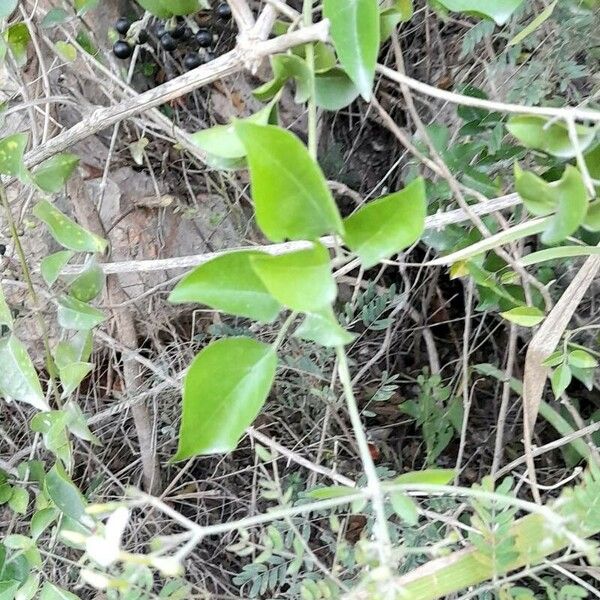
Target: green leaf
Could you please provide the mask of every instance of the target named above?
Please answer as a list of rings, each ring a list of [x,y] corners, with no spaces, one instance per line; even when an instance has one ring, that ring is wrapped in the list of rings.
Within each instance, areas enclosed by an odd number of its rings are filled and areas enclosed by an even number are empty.
[[[66,329],[81,330],[88,330],[95,327],[104,321],[106,317],[103,312],[87,304],[67,295],[63,295],[58,301],[58,321],[60,326]]]
[[[12,313],[9,306],[6,302],[4,294],[0,284],[0,330],[2,326],[6,326],[11,330],[13,326],[13,320]]]
[[[47,285],[50,287],[56,282],[62,270],[74,255],[74,252],[67,250],[63,250],[50,255],[41,260],[40,269],[43,278]]]
[[[319,312],[332,304],[337,294],[337,287],[331,273],[329,251],[319,243],[315,243],[312,248],[300,250],[280,255],[261,255],[250,257],[251,264],[271,295],[283,305],[295,311],[308,312]]]
[[[205,1],[200,2],[199,0],[160,0],[161,4],[169,9],[175,15],[183,16],[198,12],[202,8],[207,8],[208,6]]]
[[[506,126],[509,132],[521,142],[525,147],[540,150],[557,157],[567,159],[576,156],[576,151],[571,142],[566,124],[561,121],[552,121],[547,117],[532,115],[516,115],[509,118]],[[595,128],[577,124],[576,129],[580,147],[583,151],[591,144],[595,136]]]
[[[303,103],[307,101],[311,94],[312,78],[312,73],[305,61],[299,56],[292,54],[277,54],[270,57],[271,66],[273,73],[273,79],[253,91],[253,95],[261,101],[271,100],[282,88],[289,79],[293,79],[296,85],[295,102],[299,103]]]
[[[580,349],[575,349],[569,353],[568,357],[568,361],[569,365],[581,369],[587,369],[594,368],[598,365],[598,361],[589,353],[584,350]]]
[[[69,289],[69,294],[76,299],[82,302],[89,302],[98,296],[101,292],[104,286],[105,277],[101,268],[93,256],[87,263],[84,269],[72,282]]]
[[[7,581],[0,581],[0,600],[12,600],[15,598],[15,594],[20,585],[20,582],[12,580]]]
[[[26,582],[20,587],[15,596],[13,600],[32,600],[34,597],[39,587],[40,579],[40,575],[36,573],[29,576]]]
[[[502,317],[511,322],[524,327],[533,327],[540,323],[545,317],[544,312],[535,307],[521,306],[499,313]]]
[[[578,380],[590,391],[592,391],[594,387],[595,372],[595,368],[581,369],[577,367],[571,366],[572,375]],[[585,452],[582,456],[588,456]]]
[[[323,15],[331,21],[330,33],[341,64],[350,77],[365,100],[370,99],[374,78],[380,41],[380,31],[379,10],[377,0],[323,0]]]
[[[40,22],[40,26],[43,28],[50,28],[63,23],[67,22],[70,18],[68,13],[64,9],[60,8],[53,8],[48,11]]]
[[[26,168],[23,161],[23,157],[28,140],[28,136],[23,133],[17,133],[4,138],[0,142],[0,174],[8,175],[17,177],[22,180],[27,179],[28,175]]]
[[[196,132],[190,136],[195,144],[214,157],[232,160],[246,157],[246,149],[237,134],[233,123],[226,125],[219,125]],[[250,117],[236,121],[255,123],[262,125],[268,125],[276,114],[276,102],[272,102]]]
[[[106,241],[80,226],[56,208],[48,201],[42,200],[33,208],[33,214],[39,219],[46,224],[55,240],[64,247],[71,250],[81,252],[96,252],[103,253],[106,249],[108,245]]]
[[[527,37],[535,31],[552,15],[559,0],[555,0],[541,12],[525,27],[507,43],[507,47],[519,44]]]
[[[546,227],[541,240],[548,245],[556,244],[575,232],[583,222],[588,211],[589,203],[588,195],[583,178],[578,169],[571,165],[567,165],[563,174],[559,181],[548,183],[531,173],[517,171],[516,188],[526,207],[537,215],[546,214],[551,207],[556,211]]]
[[[586,216],[582,225],[585,229],[589,231],[596,232],[600,231],[600,199],[590,203],[588,209]]]
[[[275,126],[262,126],[246,122],[237,122],[235,128],[247,151],[257,223],[266,236],[272,241],[279,242],[289,239],[315,239],[326,233],[343,233],[343,225],[336,206],[324,176],[318,165],[310,156],[305,146],[294,134]]]
[[[565,363],[556,368],[552,374],[551,381],[552,388],[555,398],[559,399],[571,382],[572,378],[572,373],[568,365]]]
[[[77,51],[75,47],[71,44],[62,40],[55,43],[55,48],[57,52],[65,61],[69,62],[73,62],[77,57]]]
[[[27,403],[42,411],[49,410],[36,371],[24,345],[13,335],[0,341],[0,363],[2,367],[0,374],[0,389],[2,393],[22,402]]]
[[[13,493],[14,488],[10,485],[6,483],[2,483],[0,486],[0,506],[4,504],[9,501]]]
[[[82,362],[75,362],[60,368],[59,372],[62,388],[63,386],[63,397],[67,397],[74,391],[75,391],[81,382],[92,370],[94,365],[92,363]]]
[[[456,471],[452,469],[426,469],[424,470],[405,473],[392,479],[391,482],[395,484],[416,484],[439,485],[447,485],[453,480],[456,474]]]
[[[81,409],[74,399],[71,399],[64,404],[63,411],[66,415],[66,426],[70,433],[71,433],[80,439],[96,445],[101,445],[100,441],[96,436],[92,434],[87,424],[87,420]]]
[[[298,327],[293,336],[318,343],[326,347],[333,347],[347,345],[356,339],[356,335],[349,332],[340,325],[336,319],[334,313],[330,308],[318,313],[313,313],[307,314],[302,324]]]
[[[418,178],[402,190],[366,204],[344,221],[346,235],[344,239],[346,243],[359,257],[364,267],[369,268],[409,246],[419,239],[424,229],[426,210],[425,184],[422,178]]]
[[[76,362],[87,362],[91,356],[93,339],[91,331],[87,330],[76,331],[74,335],[67,340],[62,340],[58,342],[54,355],[54,361],[59,369]]]
[[[23,515],[26,514],[29,502],[29,495],[26,489],[21,487],[15,487],[12,495],[8,503],[9,507],[16,513]]]
[[[36,541],[42,534],[58,517],[58,512],[54,507],[42,509],[34,513],[30,523],[30,529],[31,537]]]
[[[21,67],[25,65],[27,58],[27,49],[31,38],[30,37],[29,29],[25,23],[22,22],[11,25],[4,34],[4,37],[13,56],[18,66]]]
[[[74,594],[56,586],[48,582],[46,582],[43,587],[38,600],[80,600],[80,598]]]
[[[419,512],[418,507],[413,499],[401,492],[392,492],[390,495],[390,502],[394,511],[399,518],[411,526],[415,526],[418,524]]]
[[[169,297],[169,301],[174,303],[197,302],[228,313],[265,322],[273,322],[281,309],[281,305],[274,299],[252,267],[251,258],[263,254],[253,251],[231,252],[214,259],[196,268],[177,284]]]
[[[42,433],[43,436],[44,446],[65,464],[70,469],[72,465],[72,455],[67,428],[67,414],[62,410],[36,414],[31,420],[30,425],[32,431]]]
[[[0,4],[0,19],[2,18],[9,17],[16,8],[18,4],[18,0],[3,0]]]
[[[161,19],[168,18],[173,16],[173,12],[166,7],[161,0],[136,0],[139,5],[147,11],[153,15]]]
[[[489,0],[482,2],[479,0],[436,0],[443,6],[450,11],[455,12],[464,12],[479,15],[493,19],[498,25],[502,25],[506,23],[517,8],[522,4],[523,0]]]
[[[331,486],[321,487],[310,490],[305,493],[306,497],[317,500],[324,500],[348,496],[355,495],[357,491],[354,487],[341,486]]]
[[[191,364],[184,380],[182,420],[179,435],[179,446],[173,462],[198,455],[228,452],[234,450],[245,430],[257,416],[267,397],[274,379],[277,361],[275,350],[270,346],[245,337],[234,337],[220,340],[211,344],[199,353]]]
[[[381,41],[382,43],[390,37],[393,31],[399,23],[409,21],[412,17],[414,13],[414,9],[413,0],[394,0],[394,1],[391,7],[383,10],[380,14],[380,23]]]
[[[100,0],[74,0],[74,6],[76,10],[78,15],[82,16],[91,10],[95,8],[99,4]]]
[[[42,163],[33,173],[33,179],[36,185],[45,192],[51,193],[55,193],[60,191],[79,163],[79,157],[74,154],[68,153],[64,153],[55,156]]]
[[[318,107],[331,111],[336,111],[349,105],[358,97],[359,93],[354,83],[348,76],[344,70],[340,68],[333,68],[325,72],[316,75],[315,80],[315,100]]]
[[[61,463],[57,462],[50,470],[47,474],[44,481],[44,487],[45,491],[56,507],[65,515],[76,521],[85,520],[89,520],[85,513],[87,502],[75,484],[72,482]]]

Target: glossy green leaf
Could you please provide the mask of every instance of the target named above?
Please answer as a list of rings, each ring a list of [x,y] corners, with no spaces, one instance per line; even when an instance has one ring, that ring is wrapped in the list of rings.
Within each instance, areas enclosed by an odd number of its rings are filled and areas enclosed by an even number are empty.
[[[93,256],[87,263],[83,271],[70,283],[69,294],[76,299],[82,302],[88,302],[94,299],[101,293],[104,286],[105,278],[102,268],[98,264]]]
[[[552,374],[551,381],[552,388],[555,398],[559,399],[565,391],[571,382],[572,378],[572,373],[568,365],[565,363],[557,367]]]
[[[315,243],[312,248],[300,250],[279,255],[260,255],[251,257],[252,266],[272,296],[283,305],[295,311],[308,312],[319,312],[329,307],[335,299],[337,292],[337,288],[331,272],[329,252],[320,243]]]
[[[78,15],[82,16],[99,5],[100,0],[74,0],[74,6],[76,10]]]
[[[540,150],[557,157],[566,159],[573,158],[577,153],[570,140],[567,125],[561,121],[552,121],[546,117],[533,115],[516,115],[509,118],[506,126],[509,132],[521,142],[525,147]],[[595,128],[580,125],[576,125],[576,130],[580,148],[584,150],[589,147],[595,136]]]
[[[366,269],[375,265],[383,259],[403,250],[418,240],[423,232],[426,213],[426,204],[425,187],[423,179],[419,178],[400,191],[378,199],[366,204],[344,221],[346,235],[344,239],[349,248],[357,254]]]
[[[70,296],[64,295],[58,300],[58,321],[60,326],[66,329],[81,330],[88,330],[95,327],[104,321],[106,317],[102,311],[93,307]]]
[[[421,471],[416,471],[405,473],[392,479],[391,482],[395,484],[416,484],[439,485],[447,485],[453,480],[456,474],[456,471],[452,469],[426,469]]]
[[[546,211],[550,206],[554,206],[555,214],[550,220],[542,235],[542,241],[548,245],[556,244],[575,232],[583,222],[588,211],[589,204],[588,195],[583,178],[579,170],[571,165],[567,165],[562,177],[559,181],[548,183],[531,173],[517,174],[516,188],[526,207],[536,215]]]
[[[351,343],[357,336],[345,329],[338,323],[332,310],[329,308],[319,313],[315,313],[307,314],[302,324],[294,331],[294,336],[310,341],[315,342],[326,347],[342,346]]]
[[[16,592],[20,586],[20,582],[12,580],[7,581],[0,581],[0,600],[14,600]]]
[[[169,297],[169,301],[175,303],[197,302],[231,314],[272,323],[281,309],[280,303],[274,299],[254,270],[250,262],[252,257],[261,256],[261,252],[243,251],[229,253],[214,259],[196,268],[177,284]]]
[[[32,600],[36,594],[39,587],[40,579],[40,575],[36,573],[29,576],[25,583],[21,586],[15,595],[13,600]]]
[[[517,8],[522,4],[523,0],[488,0],[484,1],[476,0],[436,0],[443,6],[450,11],[455,12],[464,12],[479,15],[493,19],[498,25],[502,25],[506,23]]]
[[[77,56],[77,51],[76,47],[69,43],[61,40],[55,43],[55,48],[60,57],[64,60],[68,62],[72,62],[76,60]]]
[[[105,251],[108,245],[106,241],[80,226],[68,217],[46,200],[42,200],[33,208],[33,214],[39,219],[46,224],[55,240],[64,247],[71,250],[81,252],[97,252],[101,253]]]
[[[224,453],[234,450],[245,430],[257,416],[265,401],[273,383],[277,361],[275,350],[270,346],[242,336],[220,340],[211,344],[199,353],[191,364],[184,380],[182,420],[179,435],[179,445],[174,461],[204,454]]]
[[[589,231],[596,232],[600,231],[600,200],[597,200],[590,203],[582,226]]]
[[[69,470],[72,466],[72,454],[71,447],[67,430],[67,416],[65,412],[61,410],[56,410],[37,414],[31,419],[30,425],[31,430],[42,434],[44,446],[58,458]]]
[[[45,29],[53,27],[67,22],[70,18],[69,14],[65,10],[61,8],[53,8],[48,11],[42,19],[40,23],[40,26]]]
[[[55,508],[52,507],[39,510],[33,514],[30,524],[30,531],[32,539],[38,539],[42,534],[58,517],[58,512]]]
[[[205,0],[201,1],[197,0],[160,0],[161,4],[169,10],[175,15],[190,15],[197,12],[202,8],[208,8],[210,5]]]
[[[350,77],[365,100],[370,99],[374,78],[380,41],[380,31],[379,10],[377,0],[323,0],[323,15],[331,21],[330,33],[341,64]]]
[[[384,9],[380,14],[380,34],[382,43],[388,39],[398,24],[409,21],[412,17],[414,13],[414,9],[413,0],[394,0],[391,7]]]
[[[85,514],[87,502],[77,487],[71,480],[61,464],[58,461],[49,471],[46,476],[44,482],[44,487],[45,491],[56,507],[65,515],[76,521],[88,521],[90,520]]]
[[[92,370],[94,365],[92,363],[82,362],[75,362],[61,368],[59,372],[61,383],[63,390],[63,397],[67,397],[76,390],[79,385],[83,380]]]
[[[357,491],[355,488],[340,485],[338,486],[329,486],[316,488],[308,491],[304,494],[309,498],[319,500],[325,500],[335,498],[339,498],[347,496],[355,495]]]
[[[559,0],[555,0],[535,17],[534,19],[507,43],[507,47],[519,44],[527,37],[537,30],[553,13],[558,1]]]
[[[584,350],[580,349],[576,349],[568,353],[568,365],[581,369],[587,369],[594,368],[598,365],[598,361],[588,352]]]
[[[59,369],[75,362],[87,362],[91,356],[93,345],[92,333],[88,330],[77,331],[68,339],[64,339],[58,342],[54,355],[54,361]]]
[[[62,270],[74,255],[74,252],[67,250],[63,250],[50,255],[42,259],[40,266],[40,270],[43,278],[46,283],[50,287],[56,282]]]
[[[312,75],[311,71],[305,61],[299,56],[292,54],[277,54],[270,57],[271,66],[273,73],[273,79],[253,91],[253,95],[261,101],[267,101],[274,97],[282,88],[288,80],[293,79],[296,85],[295,102],[299,103],[303,103],[307,101],[311,93]]]
[[[344,70],[340,68],[334,68],[315,76],[315,100],[318,107],[332,111],[336,111],[349,105],[358,97],[359,93],[354,83],[348,76]]]
[[[81,409],[75,399],[69,399],[64,405],[62,409],[66,416],[66,423],[68,431],[80,439],[96,445],[101,445],[100,440],[92,433],[87,424],[87,420]]]
[[[1,285],[0,286],[0,330],[3,325],[8,327],[8,328],[12,329],[13,325],[13,319],[11,310],[6,301]]]
[[[589,391],[593,390],[595,383],[595,373],[596,369],[592,368],[582,369],[574,366],[570,366],[573,377],[582,383]],[[587,453],[582,453],[582,456],[587,456]]]
[[[28,140],[28,136],[23,133],[17,133],[4,138],[0,140],[0,174],[14,176],[23,179],[27,178],[27,171],[23,161],[23,157]]]
[[[544,319],[545,315],[541,310],[535,307],[523,306],[519,307],[516,307],[508,311],[499,313],[502,317],[511,322],[524,327],[532,327],[537,325]]]
[[[11,25],[4,34],[4,38],[18,66],[20,67],[24,66],[27,60],[27,49],[31,39],[28,27],[25,23],[21,22]]]
[[[67,591],[52,584],[47,581],[44,585],[40,594],[39,600],[80,600],[79,596]]]
[[[10,16],[16,8],[18,4],[18,0],[3,0],[0,4],[0,19]]]
[[[8,503],[9,506],[15,513],[23,515],[26,514],[29,502],[29,495],[26,489],[21,487],[15,487],[12,495]]]
[[[36,185],[45,192],[51,193],[55,193],[61,190],[79,163],[79,157],[74,154],[68,153],[64,153],[55,156],[42,163],[33,173],[33,179]]]
[[[232,160],[246,157],[246,149],[237,134],[233,123],[226,125],[219,125],[202,130],[195,133],[190,136],[196,145],[212,156],[219,158]],[[276,103],[272,102],[248,118],[239,120],[238,122],[248,122],[266,125],[272,122],[274,114],[276,120]]]
[[[0,483],[0,506],[8,502],[13,493],[13,488],[10,484],[6,483]],[[0,545],[0,549],[2,548]]]
[[[250,170],[252,193],[256,209],[256,217],[259,227],[271,241],[280,242],[289,239],[306,239],[313,240],[326,233],[343,233],[343,225],[325,178],[319,166],[310,156],[305,146],[294,134],[275,126],[263,126],[247,123],[236,123],[236,130],[246,149]]]
[[[0,341],[0,364],[3,368],[0,372],[0,391],[16,400],[27,403],[42,411],[49,410],[36,371],[24,345],[13,335]]]
[[[136,0],[138,4],[153,15],[157,17],[162,19],[171,17],[174,13],[166,7],[161,0]]]
[[[390,502],[394,511],[399,518],[410,526],[414,526],[418,525],[419,513],[418,507],[414,500],[405,494],[400,492],[392,492],[390,495]]]

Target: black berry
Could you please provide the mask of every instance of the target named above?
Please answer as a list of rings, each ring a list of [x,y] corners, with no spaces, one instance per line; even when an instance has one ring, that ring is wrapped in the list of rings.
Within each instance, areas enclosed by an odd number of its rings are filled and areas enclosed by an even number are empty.
[[[118,40],[113,47],[113,52],[116,57],[120,59],[126,59],[132,56],[133,50],[131,46],[126,41],[122,40]]]
[[[137,38],[137,43],[140,44],[144,44],[149,41],[149,36],[148,32],[144,29],[143,29],[139,31]]]
[[[162,46],[165,50],[170,52],[175,50],[177,47],[177,42],[168,31],[161,36],[160,41]]]
[[[185,56],[184,61],[184,66],[187,70],[191,70],[198,67],[203,63],[198,53],[190,53]]]
[[[209,30],[205,29],[199,29],[196,34],[196,40],[200,47],[206,48],[211,46],[213,41],[213,37]]]
[[[169,32],[174,39],[180,39],[184,37],[185,31],[185,26],[182,24],[177,24],[177,25],[174,29]]]
[[[164,24],[162,23],[158,23],[155,28],[155,33],[158,38],[161,38],[166,32],[166,28]]]
[[[0,244],[0,256],[4,256],[6,252],[6,245],[4,244]]]
[[[131,26],[131,21],[126,17],[121,17],[116,21],[115,28],[119,34],[123,35],[127,34]]]
[[[229,19],[231,16],[231,9],[228,3],[224,2],[221,2],[216,8],[216,13],[219,18],[224,19]]]
[[[182,38],[184,40],[189,40],[193,35],[192,29],[191,28],[186,26],[184,29],[184,32]]]

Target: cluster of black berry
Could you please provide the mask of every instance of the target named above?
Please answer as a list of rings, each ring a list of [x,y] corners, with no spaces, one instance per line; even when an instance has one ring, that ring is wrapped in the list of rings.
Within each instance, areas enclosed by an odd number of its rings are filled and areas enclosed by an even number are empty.
[[[209,49],[213,43],[213,35],[207,27],[199,27],[194,20],[178,17],[162,22],[157,22],[154,31],[161,48],[168,52],[173,52],[183,46],[186,52],[183,62],[184,67],[189,70],[196,68],[204,62],[202,55],[198,52],[198,48]],[[120,17],[115,24],[116,31],[126,39],[118,39],[113,46],[113,54],[120,59],[127,59],[131,57],[134,44],[146,44],[149,40],[149,34],[144,28],[132,27],[133,23],[127,17]],[[231,16],[231,10],[227,2],[222,2],[216,8],[214,13],[216,18],[221,21],[228,21]]]

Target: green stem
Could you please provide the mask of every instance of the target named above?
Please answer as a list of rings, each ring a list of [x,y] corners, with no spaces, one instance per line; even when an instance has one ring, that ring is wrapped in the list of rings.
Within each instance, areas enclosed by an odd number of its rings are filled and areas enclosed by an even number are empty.
[[[305,61],[309,68],[311,75],[310,85],[311,89],[307,105],[308,115],[308,150],[312,158],[316,160],[318,152],[317,149],[317,111],[315,93],[314,67],[315,63],[314,47],[312,43],[305,45]],[[310,26],[312,23],[312,16],[313,0],[304,0],[303,7],[303,22],[304,26]]]
[[[39,298],[35,289],[24,251],[21,243],[16,224],[13,217],[4,186],[0,183],[0,201],[5,211],[9,227],[10,233],[18,255],[19,261],[30,296],[33,302],[36,318],[42,334],[42,338],[46,357],[46,366],[49,377],[49,382],[52,388],[57,404],[61,407],[60,392],[56,383],[56,379],[58,375],[56,369],[52,356],[46,324],[41,316],[41,312]]]
[[[277,351],[281,345],[289,329],[293,322],[296,318],[298,314],[297,312],[292,312],[288,317],[282,326],[278,333],[273,345],[274,350]]]
[[[376,540],[381,566],[389,566],[391,557],[391,541],[389,535],[384,499],[384,492],[380,481],[377,475],[376,468],[371,456],[367,439],[363,428],[357,403],[354,394],[345,350],[343,346],[337,346],[336,350],[338,365],[338,373],[343,389],[348,411],[364,471],[367,478],[367,484],[375,515],[376,527]]]

